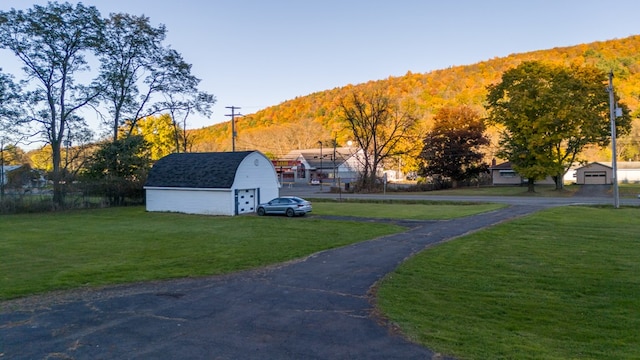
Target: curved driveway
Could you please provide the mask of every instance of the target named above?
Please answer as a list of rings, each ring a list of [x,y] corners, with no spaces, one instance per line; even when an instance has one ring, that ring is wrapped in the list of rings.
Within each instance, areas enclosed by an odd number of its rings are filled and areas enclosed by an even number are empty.
[[[0,303],[0,358],[8,359],[435,359],[447,358],[405,340],[375,316],[369,293],[372,286],[409,256],[432,245],[517,217],[559,204],[550,201],[543,203],[514,205],[492,212],[454,220],[404,222],[410,228],[406,232],[319,253],[297,261],[263,269],[215,277],[169,281],[115,287],[97,291],[73,292]]]

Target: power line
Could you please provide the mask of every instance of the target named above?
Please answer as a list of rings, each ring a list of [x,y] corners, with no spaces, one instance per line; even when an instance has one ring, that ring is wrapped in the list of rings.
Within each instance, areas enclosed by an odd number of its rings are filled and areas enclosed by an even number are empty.
[[[235,128],[235,117],[237,116],[241,116],[243,115],[239,113],[235,113],[236,108],[237,110],[241,109],[240,107],[230,106],[224,108],[232,109],[231,110],[231,114],[227,114],[224,116],[229,116],[231,117],[232,131],[232,151],[235,152],[235,141],[237,134]]]

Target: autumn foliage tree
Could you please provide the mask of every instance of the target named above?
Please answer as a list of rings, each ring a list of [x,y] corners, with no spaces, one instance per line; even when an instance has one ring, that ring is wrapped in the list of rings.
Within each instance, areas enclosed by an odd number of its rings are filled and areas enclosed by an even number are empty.
[[[453,107],[449,106],[439,110],[434,118],[433,128],[427,134],[423,141],[424,145],[419,157],[424,161],[420,169],[421,175],[439,175],[450,178],[453,182],[453,187],[457,186],[458,182],[477,177],[482,172],[487,170],[487,165],[482,163],[483,158],[482,147],[489,144],[489,139],[484,135],[485,125],[478,112],[470,107],[466,106]]]

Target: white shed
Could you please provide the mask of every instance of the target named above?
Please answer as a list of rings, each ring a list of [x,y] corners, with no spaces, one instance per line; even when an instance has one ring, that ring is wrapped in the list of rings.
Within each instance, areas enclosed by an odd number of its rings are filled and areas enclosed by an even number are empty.
[[[144,187],[146,194],[146,210],[151,211],[214,215],[226,215],[230,216],[254,212],[259,203],[271,200],[279,195],[279,184],[276,173],[271,161],[259,151],[245,151],[242,152],[192,153],[178,153],[169,155],[157,161],[151,169]]]

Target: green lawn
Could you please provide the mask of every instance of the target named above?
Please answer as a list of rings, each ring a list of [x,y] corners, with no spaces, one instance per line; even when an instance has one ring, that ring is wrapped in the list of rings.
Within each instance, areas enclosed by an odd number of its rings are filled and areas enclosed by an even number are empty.
[[[345,215],[357,217],[403,219],[418,220],[438,220],[456,218],[494,210],[504,207],[506,205],[496,204],[470,204],[416,201],[410,202],[397,201],[361,202],[357,200],[338,202],[329,202],[325,200],[315,199],[313,201],[314,213],[338,216]]]
[[[53,290],[160,279],[218,274],[267,265],[302,257],[312,253],[401,231],[401,227],[393,225],[320,220],[312,217],[299,218],[243,216],[231,217],[218,217],[163,213],[146,213],[142,207],[131,207],[54,213],[0,216],[0,300]]]
[[[231,217],[219,217],[163,213],[148,213],[141,207],[117,208],[66,212],[0,216],[0,300],[55,290],[120,283],[193,276],[220,274],[258,267],[303,257],[315,252],[374,238],[404,230],[396,225],[323,220],[315,214],[365,216],[424,218],[458,217],[494,209],[493,205],[482,205],[390,204],[385,208],[378,204],[361,203],[355,204],[315,202],[313,215],[301,218],[243,216]]]
[[[430,195],[443,195],[466,196],[516,196],[539,197],[571,197],[579,188],[579,186],[573,185],[565,185],[564,189],[559,191],[555,189],[555,185],[535,185],[535,193],[529,193],[526,185],[520,186],[505,185],[502,186],[463,187],[461,188],[432,191],[419,193],[421,194]]]
[[[435,351],[465,359],[640,359],[640,234],[640,208],[613,209],[609,207],[563,207],[549,210],[486,230],[431,248],[411,259],[382,281],[378,290],[378,307],[411,338]]]
[[[640,197],[640,184],[620,184],[619,187],[619,193],[620,197],[634,198],[638,198],[639,195]]]
[[[425,192],[407,192],[406,194],[442,195],[467,196],[514,196],[537,197],[571,197],[580,189],[580,185],[571,184],[566,186],[561,190],[556,190],[554,185],[535,185],[535,193],[529,193],[526,186],[493,186],[471,187],[466,187],[454,189],[449,189]],[[640,184],[619,184],[619,193],[621,198],[636,198],[640,193]],[[403,194],[401,191],[396,194]]]

